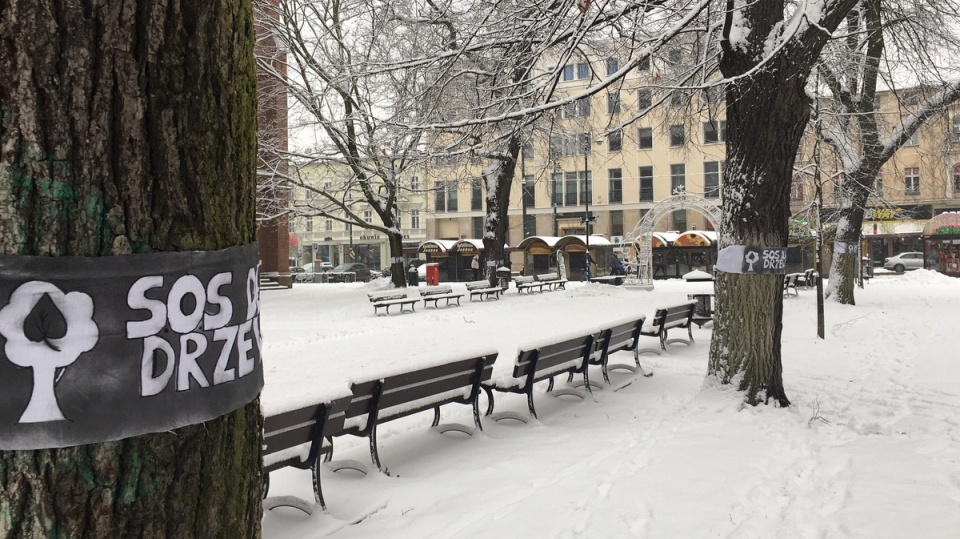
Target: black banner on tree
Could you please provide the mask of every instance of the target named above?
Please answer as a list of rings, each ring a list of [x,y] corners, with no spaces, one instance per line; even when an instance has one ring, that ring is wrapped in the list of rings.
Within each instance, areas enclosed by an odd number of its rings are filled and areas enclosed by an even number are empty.
[[[787,249],[783,247],[762,247],[735,245],[723,248],[718,253],[716,268],[721,271],[728,273],[749,274],[785,274],[786,268]]]
[[[258,253],[256,243],[217,251],[167,252],[104,257],[52,257],[0,256],[0,450],[56,448],[119,439],[201,423],[240,408],[254,399],[264,385],[260,353]]]

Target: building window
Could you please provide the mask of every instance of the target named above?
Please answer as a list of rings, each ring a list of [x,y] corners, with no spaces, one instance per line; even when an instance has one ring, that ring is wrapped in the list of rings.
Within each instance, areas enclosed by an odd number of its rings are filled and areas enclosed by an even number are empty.
[[[523,177],[522,184],[522,201],[523,207],[532,208],[536,206],[535,199],[535,180],[533,175],[528,175]]]
[[[305,232],[313,232],[313,217],[306,217],[305,224]]]
[[[804,201],[804,186],[802,177],[796,176],[792,178],[791,182],[790,199],[796,201]]]
[[[673,229],[677,231],[687,231],[687,216],[685,210],[677,210],[672,213]]]
[[[669,126],[670,142],[670,147],[680,147],[684,146],[685,142],[685,135],[684,126],[681,124],[677,124]]]
[[[918,167],[905,168],[905,194],[910,195],[920,195],[920,175]]]
[[[483,209],[483,190],[482,179],[474,179],[471,183],[471,210],[478,211]]]
[[[590,78],[590,67],[589,63],[577,63],[577,78],[581,80]]]
[[[670,164],[671,176],[671,195],[683,190],[685,190],[685,164]]]
[[[607,76],[615,74],[619,69],[619,62],[618,58],[611,57],[606,59],[606,72]]]
[[[324,231],[327,232],[331,232],[333,229],[333,220],[331,219],[325,219],[324,224]]]
[[[960,142],[960,113],[952,118],[951,140],[954,142]]]
[[[649,71],[651,64],[650,57],[649,55],[640,60],[638,67],[638,71]]]
[[[611,222],[610,229],[610,236],[621,236],[624,234],[623,219],[623,211],[619,210],[614,210],[610,212],[610,218]]]
[[[641,166],[639,169],[639,198],[641,202],[654,200],[653,177],[653,166]]]
[[[585,176],[583,171],[574,171],[576,172],[554,173],[551,177],[552,203],[557,206],[576,206],[582,204],[591,196],[592,188],[589,180],[591,176],[588,170]]]
[[[607,93],[607,100],[608,114],[617,114],[621,112],[621,99],[619,91]]]
[[[532,160],[535,158],[534,147],[533,141],[528,140],[523,143],[522,148],[522,155],[521,153],[523,159],[528,159]]]
[[[608,169],[609,191],[609,203],[622,203],[622,170],[619,168],[614,168],[612,169]]]
[[[575,100],[564,105],[562,109],[563,118],[574,118],[589,117],[591,112],[590,96]]]
[[[953,169],[953,194],[960,194],[960,164],[956,164]]]
[[[457,185],[457,181],[450,181],[446,182],[437,182],[435,190],[435,204],[434,209],[438,212],[454,212],[458,210]]]
[[[638,135],[639,149],[645,150],[649,150],[653,149],[653,128],[649,127],[642,127],[638,129]]]
[[[883,180],[882,176],[878,174],[874,180],[873,191],[873,195],[878,198],[884,198],[884,191]]]
[[[574,67],[572,64],[568,64],[563,67],[562,78],[563,81],[570,81],[574,80]]]
[[[332,180],[325,180],[323,183],[323,191],[328,192],[332,191],[333,189],[333,184]]]
[[[550,143],[549,154],[551,159],[562,157],[581,155],[588,155],[590,152],[590,133],[568,134],[555,135],[550,138]]]
[[[686,93],[680,90],[676,90],[671,93],[670,98],[670,106],[675,108],[683,106],[687,103],[688,99]]]
[[[714,144],[726,141],[726,121],[711,121],[703,123],[703,138],[704,144]]]
[[[668,49],[667,54],[667,62],[671,65],[677,65],[681,63],[682,57],[682,50],[678,47]]]
[[[638,109],[642,111],[651,107],[652,105],[652,90],[648,89],[640,89],[637,91],[638,99]]]
[[[473,217],[472,220],[473,238],[484,238],[484,217]]]
[[[559,206],[563,205],[562,199],[563,189],[563,173],[552,173],[550,181],[550,186],[551,204],[554,206]]]
[[[364,222],[368,223],[372,223],[372,218],[373,214],[372,210],[367,209],[363,211],[363,216]]]
[[[608,151],[613,152],[618,152],[622,150],[622,130],[618,129],[608,135]]]
[[[534,236],[537,234],[536,227],[536,215],[528,214],[523,217],[524,221],[524,237]]]
[[[412,176],[414,177],[411,177],[410,185],[410,189],[414,191],[418,191],[420,189],[420,185],[419,178],[416,176]]]
[[[415,230],[420,229],[420,210],[415,209],[410,211],[410,228]]]
[[[709,161],[704,163],[704,198],[718,198],[720,193],[720,184],[721,162]]]
[[[916,130],[915,132],[911,134],[909,138],[904,144],[904,146],[917,146],[918,144],[918,133]]]
[[[712,86],[703,91],[703,99],[709,104],[718,104],[723,96],[723,88],[718,86]]]

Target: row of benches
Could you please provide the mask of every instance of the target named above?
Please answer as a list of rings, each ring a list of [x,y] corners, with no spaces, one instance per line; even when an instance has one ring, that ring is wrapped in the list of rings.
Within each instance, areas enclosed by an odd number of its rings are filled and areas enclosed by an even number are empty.
[[[280,496],[267,500],[270,472],[288,466],[311,470],[316,503],[325,509],[318,470],[321,460],[332,459],[334,437],[348,435],[368,437],[372,464],[382,471],[377,445],[377,427],[382,423],[430,409],[434,410],[433,426],[444,432],[452,429],[472,435],[474,429],[461,425],[440,425],[440,406],[456,403],[472,406],[475,429],[483,429],[479,412],[479,394],[482,389],[488,396],[486,415],[497,421],[509,418],[527,422],[523,416],[509,412],[494,415],[494,392],[526,394],[531,418],[537,417],[534,401],[534,384],[549,379],[548,392],[586,397],[575,390],[553,390],[554,377],[567,374],[570,381],[576,375],[582,376],[584,390],[592,394],[589,366],[599,366],[605,381],[609,384],[608,370],[622,369],[650,376],[640,365],[639,354],[648,352],[659,354],[658,350],[640,348],[640,336],[659,337],[661,350],[668,343],[678,341],[692,344],[691,320],[695,303],[691,302],[656,310],[652,323],[647,324],[645,315],[620,321],[607,328],[592,328],[567,337],[526,346],[518,351],[511,374],[492,378],[493,366],[499,352],[493,350],[430,367],[352,384],[349,394],[314,405],[269,416],[264,420],[264,507],[291,506],[310,513],[314,506],[296,498]],[[609,365],[609,355],[622,350],[633,351],[635,364]],[[687,328],[689,339],[667,339],[667,331],[678,328]],[[353,460],[333,469],[351,468],[365,471]]]
[[[456,300],[456,305],[460,307],[460,300],[465,294],[454,292],[449,285],[439,285],[422,288],[393,289],[377,292],[371,292],[367,295],[377,314],[383,309],[386,314],[390,314],[390,307],[398,306],[400,314],[409,308],[411,312],[415,312],[415,306],[422,300],[425,308],[432,301],[434,308],[438,308],[438,301],[445,300],[445,306],[450,306],[452,301]],[[545,274],[534,276],[514,278],[518,292],[530,291],[535,288],[541,292],[545,287],[549,290],[564,289],[567,280],[560,278],[555,274]],[[466,289],[472,302],[476,297],[481,301],[488,299],[498,299],[506,290],[499,286],[491,286],[487,280],[479,280],[465,283]],[[412,292],[418,290],[418,295]]]

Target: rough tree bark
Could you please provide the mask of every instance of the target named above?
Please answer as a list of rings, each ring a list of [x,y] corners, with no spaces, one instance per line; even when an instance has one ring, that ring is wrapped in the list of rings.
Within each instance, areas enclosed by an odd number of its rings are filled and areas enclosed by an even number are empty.
[[[495,165],[484,171],[483,178],[486,184],[485,194],[487,205],[487,212],[484,225],[485,234],[483,240],[487,260],[498,261],[506,260],[505,249],[509,227],[508,212],[510,197],[510,192],[516,170],[517,159],[521,150],[521,144],[518,131],[513,131],[512,135],[508,137],[505,143],[503,156],[495,158]],[[487,267],[486,276],[491,285],[497,285],[496,267]]]
[[[733,81],[726,88],[727,142],[727,159],[722,190],[723,215],[721,246],[738,245],[785,247],[788,239],[789,191],[797,149],[810,113],[805,85],[813,63],[832,32],[857,0],[837,0],[824,7],[822,19],[789,37],[778,36],[786,15],[784,1],[742,2],[728,0],[720,66],[722,74]],[[715,285],[717,305],[716,322],[710,349],[709,374],[723,383],[736,383],[750,405],[773,400],[783,406],[790,405],[783,386],[780,342],[782,330],[782,275],[744,275],[720,272]],[[779,50],[771,54],[767,48],[771,37],[787,40]],[[735,27],[749,29],[749,33],[731,37]]]
[[[7,255],[70,256],[106,256],[149,251],[214,250],[254,241],[256,114],[252,11],[248,0],[216,0],[209,2],[73,2],[66,0],[11,0],[3,2],[0,28],[0,182],[0,250]],[[46,537],[255,537],[260,535],[262,477],[260,473],[261,421],[258,399],[237,411],[201,425],[114,442],[51,450],[0,452],[0,536],[7,538]]]

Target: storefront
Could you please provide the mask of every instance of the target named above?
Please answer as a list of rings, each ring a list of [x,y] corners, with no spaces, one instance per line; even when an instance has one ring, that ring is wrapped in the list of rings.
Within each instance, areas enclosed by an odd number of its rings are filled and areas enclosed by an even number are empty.
[[[925,257],[925,267],[938,271],[947,275],[960,277],[960,212],[946,212],[931,218],[922,232]]]
[[[553,272],[557,272],[557,259],[555,255],[555,247],[560,238],[555,236],[530,236],[523,239],[517,247],[517,250],[524,253],[522,266],[519,270],[521,275],[526,275],[543,274]]]
[[[449,275],[450,261],[450,251],[457,242],[456,240],[427,240],[420,245],[417,252],[424,255],[427,263],[437,263],[439,266],[439,277],[441,282],[446,282],[451,280]]]
[[[556,251],[566,254],[568,261],[566,265],[567,274],[566,278],[570,280],[586,280],[587,256],[588,251],[594,262],[594,266],[591,270],[591,276],[604,275],[608,273],[608,261],[613,255],[613,244],[603,236],[593,235],[589,236],[589,249],[586,235],[567,235],[559,239],[555,246]]]
[[[717,257],[717,233],[713,231],[702,231],[692,230],[680,234],[673,242],[673,246],[676,253],[676,259],[679,264],[686,266],[687,272],[695,270],[711,273]],[[681,271],[681,276],[686,273]]]
[[[895,206],[876,208],[869,208],[865,211],[862,229],[862,237],[866,244],[866,250],[874,266],[879,266],[883,264],[884,259],[904,252],[919,252],[923,250],[922,233],[926,224],[933,215],[932,205],[915,205],[913,206]]]

